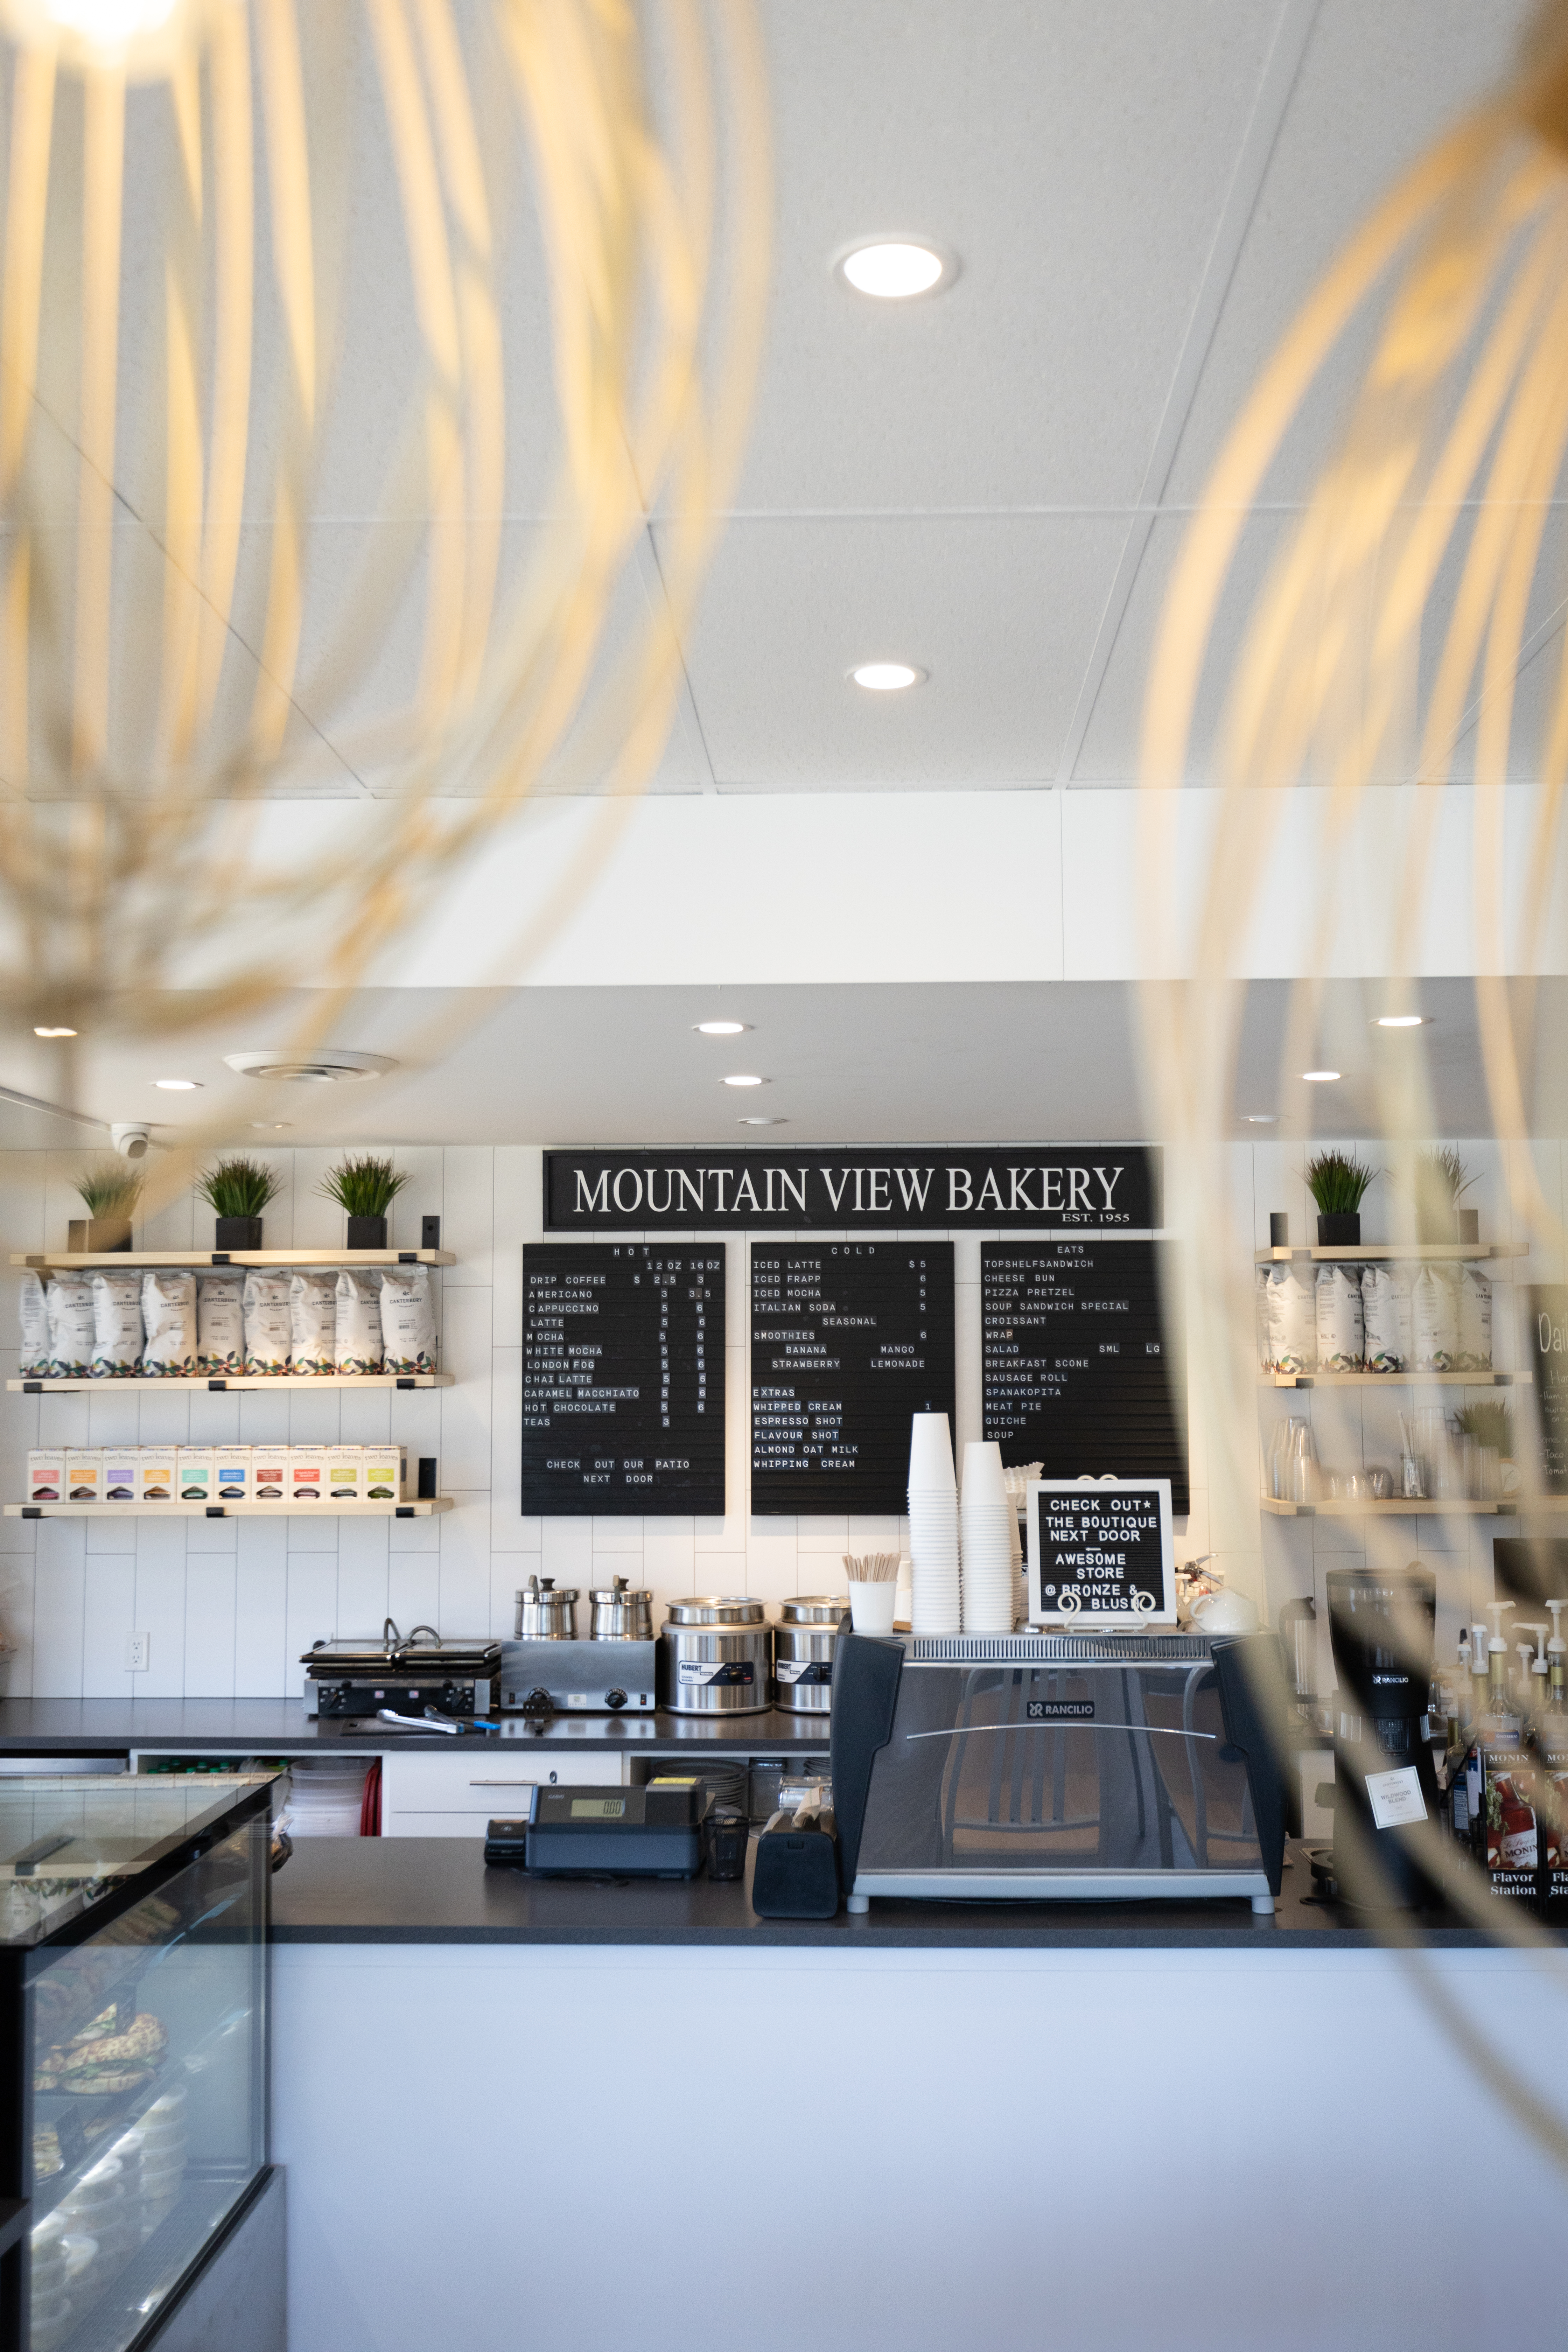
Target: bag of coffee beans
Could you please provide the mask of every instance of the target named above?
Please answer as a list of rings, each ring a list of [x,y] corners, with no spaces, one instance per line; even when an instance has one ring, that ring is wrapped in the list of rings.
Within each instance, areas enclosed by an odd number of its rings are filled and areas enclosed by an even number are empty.
[[[26,1271],[20,1278],[19,1307],[21,1344],[19,1371],[23,1378],[47,1377],[50,1366],[50,1349],[48,1311],[45,1285],[37,1272]]]
[[[170,1376],[194,1376],[197,1369],[196,1287],[195,1274],[185,1269],[149,1269],[142,1276],[142,1318],[146,1328],[142,1366],[145,1373]]]
[[[246,1371],[255,1374],[287,1373],[290,1367],[292,1326],[289,1275],[251,1269],[245,1277],[243,1295],[243,1321]]]
[[[390,1373],[407,1374],[435,1371],[437,1352],[435,1314],[428,1267],[422,1265],[387,1270],[380,1276],[380,1307],[384,1370]]]
[[[1409,1279],[1394,1267],[1368,1264],[1363,1270],[1361,1286],[1364,1332],[1364,1363],[1367,1372],[1394,1374],[1408,1369]]]
[[[91,1276],[94,1308],[94,1343],[91,1370],[94,1377],[127,1376],[138,1370],[143,1351],[143,1319],[142,1299],[142,1277],[135,1273],[97,1272]]]
[[[1363,1368],[1364,1331],[1361,1285],[1355,1267],[1341,1264],[1324,1264],[1318,1270],[1316,1284],[1316,1332],[1318,1370],[1324,1371],[1358,1372]]]
[[[1459,1345],[1458,1285],[1451,1268],[1441,1264],[1423,1263],[1411,1287],[1414,1333],[1414,1369],[1417,1371],[1447,1371],[1456,1369]]]
[[[47,1287],[47,1301],[49,1329],[49,1374],[57,1378],[89,1376],[94,1340],[93,1297],[90,1281],[84,1276],[68,1274],[55,1276]]]
[[[1314,1370],[1316,1363],[1316,1330],[1314,1297],[1310,1282],[1299,1276],[1292,1265],[1279,1265],[1271,1271],[1268,1294],[1268,1334],[1270,1364],[1276,1371],[1305,1372]]]
[[[215,1375],[241,1374],[245,1368],[243,1299],[244,1281],[238,1274],[212,1274],[197,1277],[197,1337],[200,1371]]]
[[[357,1374],[377,1373],[383,1370],[383,1340],[378,1279],[374,1274],[344,1269],[337,1274],[335,1291],[334,1368],[338,1373]]]
[[[1492,1292],[1489,1279],[1479,1267],[1466,1265],[1459,1270],[1458,1369],[1490,1371],[1493,1362],[1492,1336]]]
[[[336,1281],[333,1273],[296,1271],[289,1276],[292,1366],[295,1374],[327,1376],[334,1371],[336,1321]]]

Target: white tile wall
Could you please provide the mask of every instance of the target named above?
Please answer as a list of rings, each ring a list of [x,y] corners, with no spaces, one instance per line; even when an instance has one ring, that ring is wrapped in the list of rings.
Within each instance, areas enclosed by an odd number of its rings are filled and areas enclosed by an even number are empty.
[[[531,1570],[582,1587],[626,1573],[663,1599],[695,1590],[743,1590],[766,1600],[843,1588],[842,1553],[908,1545],[904,1523],[889,1517],[752,1518],[749,1517],[745,1244],[727,1241],[730,1311],[726,1360],[730,1514],[722,1518],[539,1519],[520,1510],[521,1247],[541,1235],[539,1150],[468,1145],[399,1151],[412,1180],[394,1209],[393,1243],[416,1246],[422,1215],[437,1213],[458,1263],[440,1275],[442,1365],[458,1377],[450,1390],[222,1396],[104,1391],[79,1398],[0,1398],[0,1494],[20,1494],[25,1449],[41,1444],[274,1438],[363,1443],[389,1436],[438,1460],[441,1489],[458,1503],[449,1516],[411,1522],[0,1522],[0,1623],[16,1648],[7,1685],[12,1696],[268,1696],[300,1691],[300,1653],[319,1636],[375,1632],[388,1612],[405,1628],[425,1620],[451,1633],[510,1631],[515,1586]],[[1177,1530],[1177,1557],[1213,1551],[1228,1579],[1275,1611],[1290,1593],[1314,1591],[1322,1618],[1324,1570],[1376,1539],[1438,1567],[1444,1642],[1489,1590],[1490,1521],[1261,1520],[1250,1472],[1234,1491],[1211,1481],[1201,1391],[1192,1397],[1192,1515]],[[63,1245],[80,1154],[0,1152],[0,1252]],[[1302,1409],[1313,1417],[1324,1460],[1386,1457],[1388,1400],[1363,1391],[1263,1391],[1258,1407],[1260,1443],[1274,1412]],[[1302,1237],[1308,1208],[1292,1145],[1237,1146],[1234,1166],[1237,1262],[1268,1235],[1268,1210],[1287,1206]],[[1527,1150],[1553,1212],[1563,1209],[1563,1153],[1557,1144],[1465,1146],[1488,1235],[1522,1232],[1520,1178]],[[284,1192],[267,1215],[268,1246],[331,1246],[343,1237],[338,1213],[315,1190],[333,1153],[314,1149],[271,1152]],[[979,1236],[957,1236],[957,1439],[980,1434]],[[186,1189],[165,1202],[136,1246],[191,1247],[205,1236],[206,1213]],[[0,1377],[16,1375],[15,1271],[0,1268]],[[1515,1280],[1562,1279],[1563,1266],[1546,1257],[1518,1262]],[[126,1635],[150,1634],[149,1671],[125,1672]],[[1514,1344],[1500,1282],[1499,1350]],[[1384,1232],[1376,1201],[1368,1201],[1369,1233]]]

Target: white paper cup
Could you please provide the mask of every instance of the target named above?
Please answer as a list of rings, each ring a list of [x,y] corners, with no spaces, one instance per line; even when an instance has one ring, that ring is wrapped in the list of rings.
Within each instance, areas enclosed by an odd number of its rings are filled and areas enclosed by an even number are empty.
[[[955,1486],[952,1449],[947,1414],[942,1412],[912,1415],[909,1485],[911,1490],[926,1487],[952,1492]]]
[[[890,1634],[893,1628],[897,1585],[892,1580],[870,1582],[849,1580],[848,1588],[853,1630],[858,1633],[875,1636]]]
[[[1005,1507],[1007,1500],[1005,1472],[1002,1465],[999,1443],[973,1440],[964,1446],[963,1494],[966,1504],[972,1500]]]

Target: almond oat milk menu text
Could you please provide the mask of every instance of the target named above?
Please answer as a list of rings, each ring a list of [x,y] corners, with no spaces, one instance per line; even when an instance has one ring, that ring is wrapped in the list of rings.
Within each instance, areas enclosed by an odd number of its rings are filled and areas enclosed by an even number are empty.
[[[521,1511],[530,1516],[722,1516],[724,1509],[724,1247],[539,1243],[524,1248],[523,1387]]]

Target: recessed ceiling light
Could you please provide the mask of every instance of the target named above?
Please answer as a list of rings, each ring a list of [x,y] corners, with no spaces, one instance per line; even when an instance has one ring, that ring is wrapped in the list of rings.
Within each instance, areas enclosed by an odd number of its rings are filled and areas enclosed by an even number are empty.
[[[1269,1124],[1278,1123],[1278,1114],[1245,1114],[1244,1118],[1247,1123],[1260,1124]]]
[[[721,1082],[729,1087],[756,1087],[770,1082],[766,1079],[758,1076],[742,1074],[727,1076]]]
[[[1322,1083],[1337,1081],[1341,1076],[1341,1073],[1331,1069],[1317,1069],[1301,1074],[1304,1081],[1313,1083]]]
[[[1377,1017],[1375,1025],[1386,1029],[1406,1029],[1425,1025],[1425,1017],[1418,1014],[1391,1014]]]
[[[35,1025],[34,1032],[36,1036],[47,1039],[54,1039],[76,1037],[79,1034],[74,1028],[64,1026],[51,1026]]]
[[[250,1123],[252,1130],[270,1132],[287,1131],[291,1123],[281,1121],[254,1121]]]
[[[326,1084],[371,1081],[399,1066],[394,1058],[352,1049],[324,1047],[305,1054],[282,1048],[231,1054],[223,1057],[227,1066],[240,1075],[263,1081]]]
[[[716,1020],[694,1024],[694,1033],[713,1036],[727,1036],[741,1034],[750,1029],[752,1024],[734,1021]]]
[[[860,665],[850,673],[854,682],[868,691],[884,692],[901,690],[923,680],[927,674],[922,670],[906,664],[894,662],[875,662]]]
[[[185,1091],[201,1090],[201,1083],[183,1078],[165,1078],[153,1082],[157,1088],[167,1091]]]
[[[852,247],[840,257],[837,266],[846,281],[857,291],[879,299],[909,299],[951,283],[957,273],[956,257],[928,244],[909,239],[873,240]]]
[[[752,1127],[768,1127],[788,1123],[787,1119],[782,1117],[743,1116],[737,1120],[738,1124]]]

